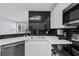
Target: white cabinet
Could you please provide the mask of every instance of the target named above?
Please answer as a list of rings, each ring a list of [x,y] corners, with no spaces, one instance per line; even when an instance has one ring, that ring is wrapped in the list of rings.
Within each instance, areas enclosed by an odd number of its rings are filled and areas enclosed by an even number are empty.
[[[63,14],[62,14],[64,9],[72,3],[58,3],[55,7],[51,12],[51,18],[50,22],[51,20],[50,24],[51,28],[60,28],[65,26],[61,24],[64,24],[62,23],[63,19]]]
[[[50,56],[51,54],[51,47],[50,43],[46,40],[27,40],[29,41],[25,41],[25,55],[28,56]]]

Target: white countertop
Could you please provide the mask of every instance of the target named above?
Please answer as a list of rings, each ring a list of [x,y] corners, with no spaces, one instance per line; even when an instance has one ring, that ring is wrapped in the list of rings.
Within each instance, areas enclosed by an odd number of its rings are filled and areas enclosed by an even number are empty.
[[[59,40],[58,37],[54,36],[52,37],[48,36],[50,37],[46,37],[48,41],[52,44],[71,44],[73,43],[67,40]]]
[[[49,40],[51,44],[72,44],[72,42],[65,40]]]
[[[29,40],[39,40],[37,41],[42,40],[47,40],[51,43],[49,44],[72,44],[72,42],[65,40],[57,40],[59,39],[55,36],[30,36],[26,37],[20,37],[12,38],[4,39],[0,39],[0,46],[3,45],[9,44],[22,41]]]
[[[0,39],[0,45],[4,45],[13,43],[23,41],[25,39],[22,37],[18,37],[14,38],[10,38],[4,39]],[[22,38],[22,39],[21,40],[21,38]]]

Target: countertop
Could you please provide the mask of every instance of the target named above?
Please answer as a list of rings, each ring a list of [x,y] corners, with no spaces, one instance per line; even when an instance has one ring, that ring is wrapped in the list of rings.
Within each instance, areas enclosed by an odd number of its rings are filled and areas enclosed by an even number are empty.
[[[45,38],[52,44],[71,44],[73,43],[67,40],[61,39],[63,40],[59,40],[58,37],[55,36],[51,37],[50,36]]]
[[[9,44],[22,41],[28,40],[26,41],[31,40],[39,40],[37,41],[42,40],[46,40],[50,42],[50,44],[72,44],[72,42],[65,40],[59,40],[57,36],[29,36],[25,37],[18,37],[5,39],[1,39],[0,42],[0,46],[3,45]]]

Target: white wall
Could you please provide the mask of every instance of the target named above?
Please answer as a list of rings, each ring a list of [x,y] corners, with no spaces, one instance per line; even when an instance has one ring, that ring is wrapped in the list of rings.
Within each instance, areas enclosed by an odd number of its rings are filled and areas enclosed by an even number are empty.
[[[4,3],[3,3],[1,4],[0,5],[0,16],[4,16],[15,21],[28,21],[28,11],[25,11],[18,8],[14,6]]]
[[[58,3],[55,8],[51,11],[51,28],[58,28],[62,27],[62,19],[63,21],[62,16],[63,16],[62,13],[65,8],[71,4],[72,3]]]
[[[0,16],[0,35],[5,34],[11,34],[16,33],[16,23],[12,21],[10,21],[10,19],[3,17]]]
[[[27,26],[28,24],[28,11],[25,11],[18,8],[14,6],[4,3],[1,4],[0,2],[0,35],[3,34],[11,34],[9,33],[13,34],[11,33],[16,33],[17,28],[16,27],[16,22],[27,22]]]

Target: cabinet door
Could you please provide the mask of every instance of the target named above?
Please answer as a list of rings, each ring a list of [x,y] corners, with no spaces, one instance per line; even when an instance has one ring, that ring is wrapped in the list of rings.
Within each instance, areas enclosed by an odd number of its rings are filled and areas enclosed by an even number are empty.
[[[20,43],[22,44],[18,43],[20,44],[16,43],[14,44],[3,46],[1,48],[1,56],[24,56],[24,48],[25,50],[24,45],[25,47],[24,43]]]
[[[5,48],[2,48],[1,51],[1,55],[4,56],[13,56],[14,54],[14,47],[9,47]]]
[[[38,56],[50,56],[51,54],[51,50],[50,46],[51,46],[48,41],[40,41],[37,47],[38,47]]]
[[[36,40],[28,40],[30,41],[26,41],[25,44],[25,55],[28,56],[50,56],[51,55],[51,51],[50,46],[51,46],[48,41],[44,41]]]
[[[28,56],[37,56],[38,54],[38,50],[36,45],[37,45],[35,41],[29,41],[31,40],[25,42],[25,55]]]
[[[16,45],[14,48],[14,56],[24,56],[25,54],[25,47],[24,43],[22,44]]]

